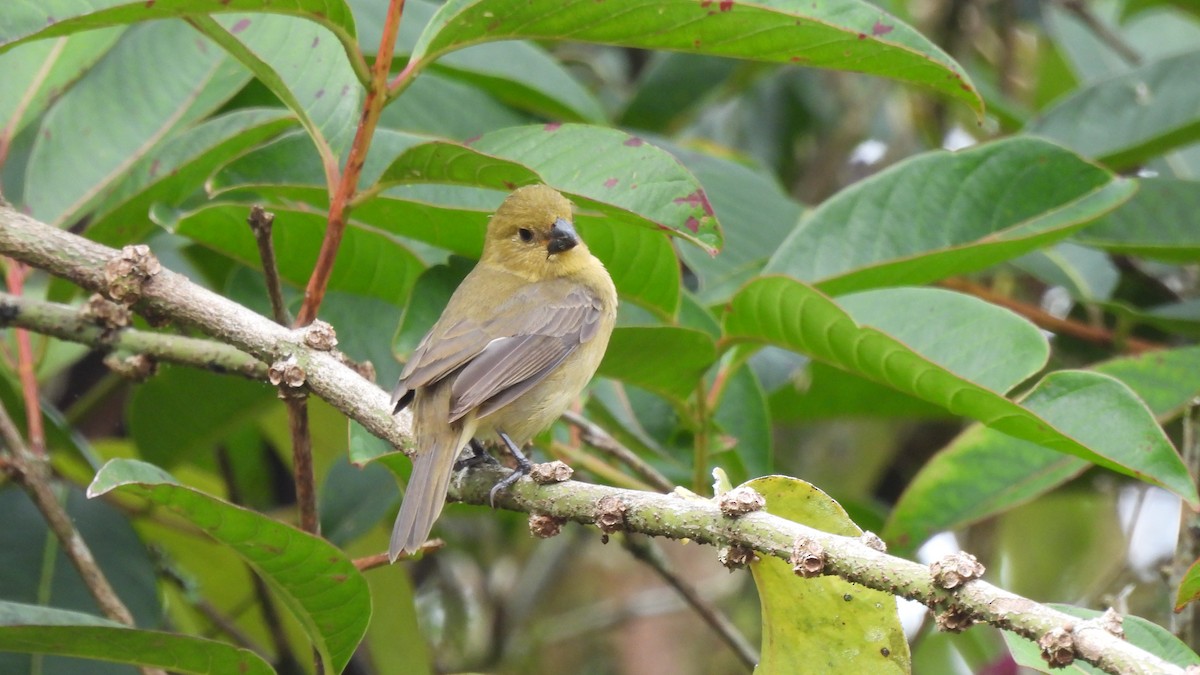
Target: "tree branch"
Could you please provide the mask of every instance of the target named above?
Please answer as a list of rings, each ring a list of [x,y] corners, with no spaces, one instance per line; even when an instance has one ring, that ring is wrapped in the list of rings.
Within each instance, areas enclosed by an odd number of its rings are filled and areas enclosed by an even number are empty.
[[[915,599],[940,612],[952,612],[961,620],[985,622],[1035,640],[1049,636],[1067,639],[1054,644],[1059,654],[1083,659],[1111,673],[1184,673],[1183,669],[1126,642],[1097,621],[1083,621],[974,578],[949,589],[937,585],[930,567],[888,555],[855,538],[836,536],[759,511],[736,518],[726,517],[712,499],[626,490],[571,481],[543,486],[524,478],[498,497],[499,506],[564,520],[601,524],[610,531],[622,530],[716,545],[739,545],[790,561],[797,542],[807,542],[823,550],[819,573],[832,574],[873,589]],[[340,362],[333,353],[305,345],[304,332],[289,330],[166,269],[145,276],[137,308],[149,315],[182,321],[273,365],[287,359],[302,373],[305,384],[315,393],[378,436],[401,448],[411,448],[411,417],[390,414],[388,394]],[[7,207],[0,207],[0,252],[95,290],[122,287],[105,265],[122,257],[122,253],[38,222]],[[450,497],[472,504],[487,505],[491,488],[504,472],[492,467],[475,467],[454,477]]]

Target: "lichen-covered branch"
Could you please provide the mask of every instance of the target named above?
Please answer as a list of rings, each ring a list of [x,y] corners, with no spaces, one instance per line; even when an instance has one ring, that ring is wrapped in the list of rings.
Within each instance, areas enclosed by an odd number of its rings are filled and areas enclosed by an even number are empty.
[[[921,601],[939,613],[939,625],[958,629],[983,621],[1038,641],[1056,665],[1077,657],[1113,673],[1184,673],[1183,669],[1132,645],[1120,637],[1119,620],[1110,615],[1101,620],[1083,621],[981,581],[969,560],[947,560],[939,570],[883,553],[875,540],[832,535],[759,511],[740,515],[712,500],[690,496],[633,491],[572,481],[541,485],[525,478],[499,497],[497,505],[534,514],[541,520],[594,523],[607,532],[622,530],[723,546],[733,544],[792,561],[803,575],[832,574],[871,588]],[[269,364],[287,380],[300,380],[315,393],[378,436],[402,448],[411,448],[410,419],[391,415],[387,394],[322,348],[309,346],[305,332],[287,329],[166,269],[145,275],[135,293],[140,300],[134,308],[145,314],[186,323]],[[109,263],[130,256],[35,221],[8,208],[0,207],[0,253],[69,279],[89,289],[107,293],[111,285],[129,291],[129,279],[113,279]],[[476,467],[456,475],[450,497],[483,506],[499,476],[498,468]],[[112,268],[153,269],[153,265],[135,261]]]
[[[0,292],[0,327],[16,326],[63,340],[85,344],[99,349],[125,351],[148,356],[158,360],[201,368],[220,373],[231,373],[258,380],[265,380],[267,369],[262,362],[230,345],[215,341],[109,325],[89,316],[83,311],[64,304],[41,301]]]

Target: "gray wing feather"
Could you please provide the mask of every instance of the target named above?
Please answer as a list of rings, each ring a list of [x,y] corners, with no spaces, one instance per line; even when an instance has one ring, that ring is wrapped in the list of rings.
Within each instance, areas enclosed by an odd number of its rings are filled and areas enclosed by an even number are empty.
[[[592,339],[598,331],[602,310],[598,299],[584,289],[574,288],[560,301],[541,305],[521,292],[497,309],[496,316],[504,317],[502,325],[462,321],[441,331],[436,325],[416,349],[393,393],[393,404],[402,407],[413,390],[453,375],[450,417],[452,422],[479,406],[479,418],[492,412],[536,385],[582,344]]]

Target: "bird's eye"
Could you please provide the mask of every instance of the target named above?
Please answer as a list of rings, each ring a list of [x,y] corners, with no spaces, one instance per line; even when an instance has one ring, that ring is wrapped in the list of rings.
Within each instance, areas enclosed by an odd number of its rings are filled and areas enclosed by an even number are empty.
[[[521,228],[517,231],[519,236],[522,241],[527,243],[533,241],[533,232],[529,229],[525,228]]]

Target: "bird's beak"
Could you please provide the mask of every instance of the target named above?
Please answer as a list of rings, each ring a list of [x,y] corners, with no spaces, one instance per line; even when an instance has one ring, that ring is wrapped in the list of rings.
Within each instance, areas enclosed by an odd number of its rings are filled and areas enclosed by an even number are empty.
[[[579,238],[571,222],[561,218],[557,218],[551,228],[550,235],[547,247],[548,254],[552,255],[572,249],[579,243]]]

